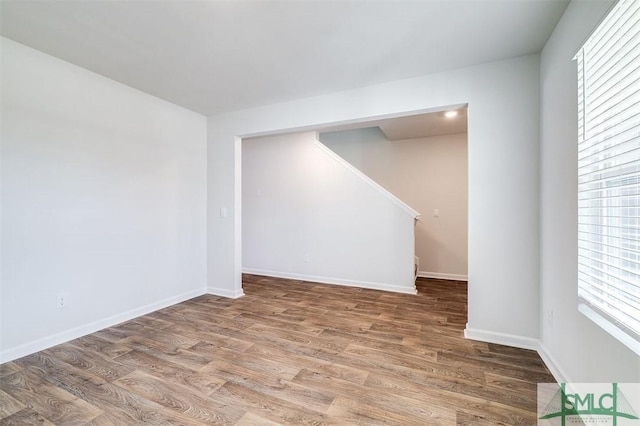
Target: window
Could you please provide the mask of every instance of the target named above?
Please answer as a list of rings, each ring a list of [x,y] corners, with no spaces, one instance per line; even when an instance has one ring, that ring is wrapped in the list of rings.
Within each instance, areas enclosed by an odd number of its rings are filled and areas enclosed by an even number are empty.
[[[576,56],[578,71],[578,282],[579,310],[640,355],[640,0],[620,0],[583,46]]]

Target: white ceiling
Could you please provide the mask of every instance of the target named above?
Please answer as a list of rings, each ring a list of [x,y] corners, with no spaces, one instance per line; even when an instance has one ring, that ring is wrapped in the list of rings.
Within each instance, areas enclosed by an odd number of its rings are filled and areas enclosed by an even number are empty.
[[[408,140],[427,137],[454,134],[468,133],[467,106],[460,105],[439,111],[433,111],[425,113],[391,118],[374,120],[350,124],[324,127],[317,130],[322,133],[335,132],[366,128],[377,127],[382,131],[387,139],[391,141]],[[455,111],[459,114],[452,118],[446,117],[444,113],[448,111]]]
[[[355,1],[99,1],[62,1],[0,0],[0,32],[4,36],[169,101],[206,115],[284,101],[348,89],[532,53],[540,51],[567,5],[567,0],[496,0]]]
[[[377,123],[381,130],[390,141],[414,139],[423,137],[453,134],[467,133],[467,108],[455,109],[458,115],[450,118],[445,116],[445,111],[418,115],[407,116],[391,119],[383,120]]]

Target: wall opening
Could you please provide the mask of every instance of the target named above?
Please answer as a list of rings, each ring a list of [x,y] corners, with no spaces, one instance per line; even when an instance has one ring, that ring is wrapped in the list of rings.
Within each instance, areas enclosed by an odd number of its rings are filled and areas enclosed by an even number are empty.
[[[298,130],[318,132],[321,142],[348,162],[406,203],[412,206],[420,204],[421,208],[416,208],[422,215],[415,229],[420,234],[415,249],[422,256],[420,275],[426,277],[459,280],[466,280],[467,252],[467,128],[466,105],[448,107],[391,117],[378,117],[360,120],[356,122],[331,124],[303,129],[292,129],[278,133],[286,136]],[[251,135],[243,140],[238,138],[236,150],[236,197],[237,211],[242,212],[242,199],[248,195],[243,192],[243,176],[247,171],[242,156],[243,145],[255,142],[255,137],[274,136],[273,132],[269,135]],[[301,252],[292,262],[312,262],[313,254]],[[425,185],[431,188],[431,199],[420,199],[416,192],[423,192]],[[248,269],[243,257],[246,247],[238,250],[240,257],[239,271]],[[242,241],[242,234],[245,224],[240,212],[237,240]],[[458,117],[446,117],[444,113],[451,110],[457,111]],[[267,196],[259,193],[260,189],[252,188],[253,196]],[[382,168],[384,159],[393,161]],[[427,153],[431,158],[420,158]],[[412,164],[407,164],[407,159],[414,160]],[[404,164],[405,173],[399,173]],[[425,241],[433,243],[430,247]],[[246,226],[256,226],[252,223]]]

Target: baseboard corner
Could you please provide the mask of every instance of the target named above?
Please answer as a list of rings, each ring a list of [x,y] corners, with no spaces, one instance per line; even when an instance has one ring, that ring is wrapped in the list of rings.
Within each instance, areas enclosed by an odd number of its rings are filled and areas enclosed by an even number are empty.
[[[539,341],[537,350],[540,357],[549,370],[553,376],[557,383],[569,383],[568,376],[559,365],[555,358],[551,355],[542,341]]]
[[[244,296],[244,292],[242,288],[233,290],[215,287],[209,286],[207,289],[207,294],[233,299],[236,299]]]
[[[468,281],[468,275],[455,274],[441,273],[426,271],[420,271],[420,269],[417,273],[417,277],[422,278],[438,279],[456,281]]]
[[[487,343],[491,343],[537,351],[539,347],[539,343],[538,339],[527,337],[491,331],[469,328],[468,323],[464,331],[464,336],[466,339],[479,341]]]

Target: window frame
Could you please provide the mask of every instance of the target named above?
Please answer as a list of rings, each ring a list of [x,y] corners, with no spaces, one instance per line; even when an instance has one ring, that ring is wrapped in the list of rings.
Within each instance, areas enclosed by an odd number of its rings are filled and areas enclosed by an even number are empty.
[[[578,257],[578,310],[615,338],[640,356],[640,209],[640,54],[635,55],[640,49],[640,4],[632,0],[619,0],[612,8],[576,54],[578,85]]]

